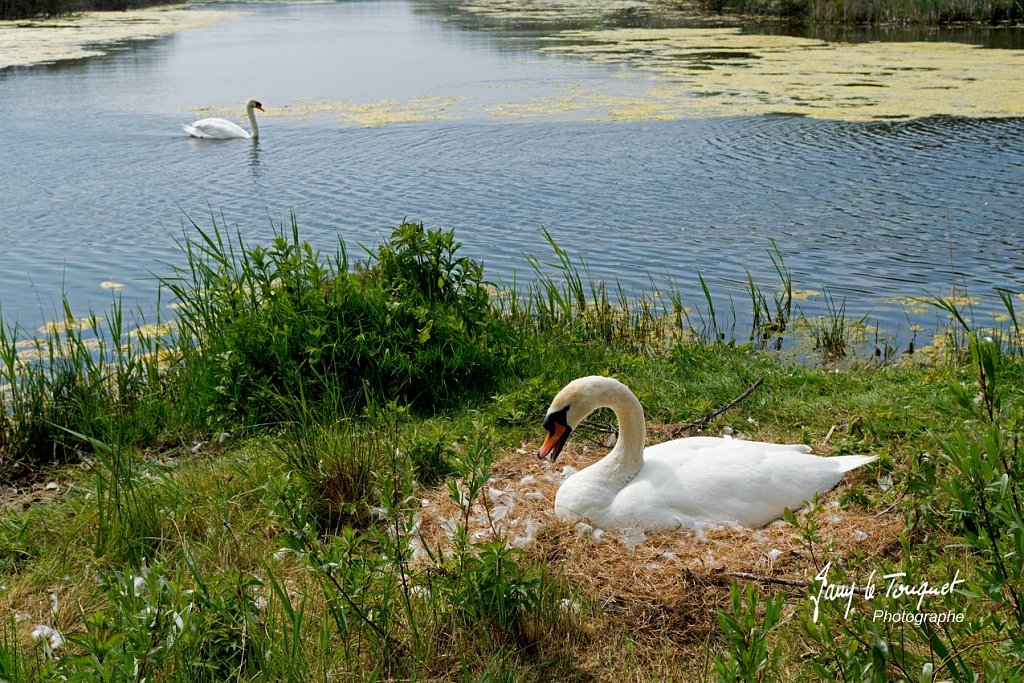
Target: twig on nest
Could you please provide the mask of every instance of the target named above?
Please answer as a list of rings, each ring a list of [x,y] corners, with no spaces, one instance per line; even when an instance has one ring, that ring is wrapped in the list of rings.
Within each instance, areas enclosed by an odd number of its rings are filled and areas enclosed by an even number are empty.
[[[616,426],[607,422],[591,418],[586,420],[578,426],[579,429],[588,429],[599,434],[604,434],[613,435],[616,439],[618,436],[618,430]],[[597,446],[604,447],[609,445],[607,439],[602,439],[589,436],[585,436],[586,440]]]
[[[759,387],[765,382],[763,377],[757,380],[740,395],[728,403],[708,413],[694,421],[684,423],[672,430],[671,436],[677,436],[685,431],[702,428],[715,418],[733,408],[747,398]]]
[[[796,587],[805,588],[813,584],[807,581],[790,579],[760,575],[744,572],[726,572],[722,575],[745,580]],[[865,589],[861,587],[852,587],[854,593],[861,595],[865,595]]]

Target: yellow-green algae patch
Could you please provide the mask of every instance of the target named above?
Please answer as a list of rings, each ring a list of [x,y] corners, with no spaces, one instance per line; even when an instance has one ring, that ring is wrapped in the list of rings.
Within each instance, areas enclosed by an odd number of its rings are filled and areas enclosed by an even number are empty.
[[[494,116],[518,118],[547,118],[569,115],[581,116],[588,120],[604,120],[612,116],[612,112],[617,109],[627,109],[645,106],[649,101],[644,93],[613,93],[590,90],[574,85],[563,85],[556,93],[532,96],[524,99],[500,102],[485,107]]]
[[[599,64],[633,67],[653,81],[643,102],[620,107],[611,102],[607,117],[614,119],[637,119],[778,113],[844,120],[908,119],[936,115],[955,115],[977,117],[1024,116],[1024,50],[988,49],[957,43],[831,43],[809,38],[743,34],[739,28],[678,28],[674,29],[623,29],[563,31],[550,39],[553,44],[541,48],[543,52],[583,57]]]
[[[422,97],[403,102],[398,100],[388,99],[373,103],[348,105],[339,108],[339,121],[353,123],[366,127],[375,127],[389,124],[438,120],[451,118],[450,108],[462,99],[455,97]]]
[[[221,19],[238,14],[221,11],[188,9],[184,4],[119,12],[88,12],[66,18],[10,21],[0,21],[0,69],[46,63],[104,55],[113,44],[128,40],[154,39],[177,31],[208,26]]]
[[[603,0],[599,2],[592,0],[479,0],[460,5],[458,9],[480,16],[507,21],[528,21],[549,22],[593,20],[608,14],[629,12],[644,9],[647,5],[641,0]]]
[[[465,98],[457,97],[427,96],[408,100],[386,99],[370,103],[356,103],[333,100],[303,101],[278,104],[264,101],[265,111],[259,117],[286,117],[304,120],[320,115],[331,114],[336,115],[339,121],[369,127],[376,127],[390,124],[458,118],[451,108]],[[221,117],[241,120],[242,105],[233,107],[219,106],[195,106],[188,110],[202,117]]]

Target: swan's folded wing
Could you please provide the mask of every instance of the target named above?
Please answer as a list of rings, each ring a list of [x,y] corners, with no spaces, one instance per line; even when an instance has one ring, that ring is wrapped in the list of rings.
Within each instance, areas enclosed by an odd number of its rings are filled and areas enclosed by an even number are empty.
[[[198,138],[209,138],[210,136],[206,134],[200,129],[188,124],[181,124],[183,130],[191,136]]]
[[[644,470],[623,492],[622,500],[616,499],[615,504],[632,511],[647,510],[664,517],[665,508],[672,508],[684,524],[686,519],[701,522],[733,522],[750,527],[759,527],[781,516],[785,508],[796,509],[836,485],[851,464],[839,458],[825,458],[811,455],[791,446],[752,442],[719,440],[717,446],[692,449],[651,448],[647,450]]]

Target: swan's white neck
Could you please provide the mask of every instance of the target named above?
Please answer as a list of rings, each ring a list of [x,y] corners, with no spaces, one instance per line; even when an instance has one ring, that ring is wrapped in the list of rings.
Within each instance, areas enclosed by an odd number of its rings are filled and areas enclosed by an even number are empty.
[[[633,479],[642,469],[644,462],[643,453],[646,440],[646,427],[643,409],[638,399],[626,386],[617,382],[610,386],[603,403],[615,412],[619,426],[619,435],[615,447],[603,460],[602,464],[608,468],[609,475],[625,484]]]
[[[251,139],[257,139],[259,135],[258,125],[256,120],[255,111],[253,107],[247,107],[247,113],[250,121],[251,127]]]

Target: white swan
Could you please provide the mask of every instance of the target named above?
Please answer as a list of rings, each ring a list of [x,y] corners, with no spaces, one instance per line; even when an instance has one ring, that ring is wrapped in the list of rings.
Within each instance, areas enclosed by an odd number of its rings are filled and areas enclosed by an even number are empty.
[[[543,423],[548,435],[537,456],[555,461],[573,429],[598,407],[610,407],[617,415],[620,436],[614,448],[604,458],[567,478],[556,493],[555,516],[564,522],[573,522],[585,519],[599,527],[637,527],[650,530],[685,527],[698,528],[720,523],[734,523],[754,529],[782,516],[786,506],[794,510],[836,485],[847,471],[876,460],[877,456],[851,455],[826,458],[810,454],[810,448],[804,445],[786,445],[711,437],[688,437],[645,448],[646,432],[643,409],[637,398],[624,384],[612,378],[593,376],[573,380],[555,396]]]
[[[246,111],[251,125],[252,133],[248,132],[236,124],[228,120],[220,118],[207,118],[198,120],[191,124],[182,124],[182,128],[190,135],[197,138],[209,139],[258,138],[259,132],[254,110],[265,111],[260,102],[254,99],[249,99],[246,104]]]

